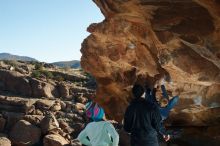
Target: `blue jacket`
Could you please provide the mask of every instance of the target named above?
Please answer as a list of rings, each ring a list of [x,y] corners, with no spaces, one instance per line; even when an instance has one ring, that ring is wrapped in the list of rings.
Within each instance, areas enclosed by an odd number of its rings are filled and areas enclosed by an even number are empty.
[[[164,85],[161,85],[161,87],[163,98],[167,98],[169,100],[168,105],[165,107],[160,107],[160,106],[157,102],[156,100],[155,93],[156,92],[154,88],[151,92],[151,89],[147,88],[149,89],[146,89],[145,100],[150,103],[155,105],[159,107],[157,108],[159,108],[162,119],[163,120],[167,119],[171,110],[177,103],[179,99],[179,96],[174,96],[170,101],[169,98],[169,97],[167,93],[166,89]]]

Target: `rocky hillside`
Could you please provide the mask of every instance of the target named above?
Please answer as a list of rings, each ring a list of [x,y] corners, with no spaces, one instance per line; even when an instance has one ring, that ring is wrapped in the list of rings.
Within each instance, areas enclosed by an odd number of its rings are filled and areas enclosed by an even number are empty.
[[[65,69],[56,67],[52,65],[36,62],[10,61],[0,61],[0,146],[8,146],[12,145],[19,146],[62,146],[66,145],[81,146],[78,142],[74,140],[83,127],[86,122],[84,114],[85,104],[91,96],[94,96],[94,90],[96,87],[95,80],[81,70]]]
[[[25,56],[14,55],[7,53],[0,53],[0,60],[19,61],[26,61],[35,62],[39,62],[39,61],[33,58]],[[63,68],[72,68],[77,69],[81,68],[80,61],[76,60],[71,60],[73,61],[60,61],[51,63],[49,64],[53,65]]]
[[[24,56],[13,55],[8,53],[0,53],[0,60],[13,60],[28,61],[38,61],[35,59],[30,57]]]
[[[76,68],[81,68],[80,63],[80,61],[76,60],[72,60],[74,61],[65,61],[55,62],[51,64],[61,67],[73,68],[78,69]]]

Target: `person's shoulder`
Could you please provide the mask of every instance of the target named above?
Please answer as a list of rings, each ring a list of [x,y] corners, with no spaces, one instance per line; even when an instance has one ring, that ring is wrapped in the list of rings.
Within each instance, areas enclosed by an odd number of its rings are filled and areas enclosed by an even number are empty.
[[[112,123],[109,121],[103,121],[104,126],[107,127],[114,127]]]
[[[88,127],[94,124],[96,122],[92,121],[94,122],[90,122],[85,126]]]
[[[149,106],[150,110],[153,111],[159,111],[159,107],[155,104],[151,104],[151,106]]]

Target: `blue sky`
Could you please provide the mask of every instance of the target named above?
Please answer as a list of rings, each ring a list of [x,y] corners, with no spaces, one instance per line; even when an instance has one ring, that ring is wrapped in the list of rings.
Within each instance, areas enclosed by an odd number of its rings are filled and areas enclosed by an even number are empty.
[[[59,61],[75,60],[79,60],[81,56],[80,50],[82,41],[90,34],[85,29],[92,23],[101,22],[104,18],[99,9],[91,0],[0,0],[0,53],[4,52],[11,53],[17,55],[28,56],[33,57],[40,61],[50,62]]]

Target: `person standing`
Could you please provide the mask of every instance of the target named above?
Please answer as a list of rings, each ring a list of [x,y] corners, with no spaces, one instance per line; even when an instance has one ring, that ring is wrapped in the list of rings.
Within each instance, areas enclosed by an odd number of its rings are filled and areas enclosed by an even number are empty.
[[[165,129],[162,123],[162,120],[159,109],[156,105],[149,102],[142,97],[144,93],[144,88],[140,85],[135,84],[133,88],[132,87],[132,92],[135,99],[133,100],[127,108],[124,117],[124,130],[129,133],[130,133],[131,141],[130,140],[131,146],[159,146],[158,141],[157,135],[160,134],[162,135],[165,141],[167,141],[170,139],[170,135],[167,134]]]

